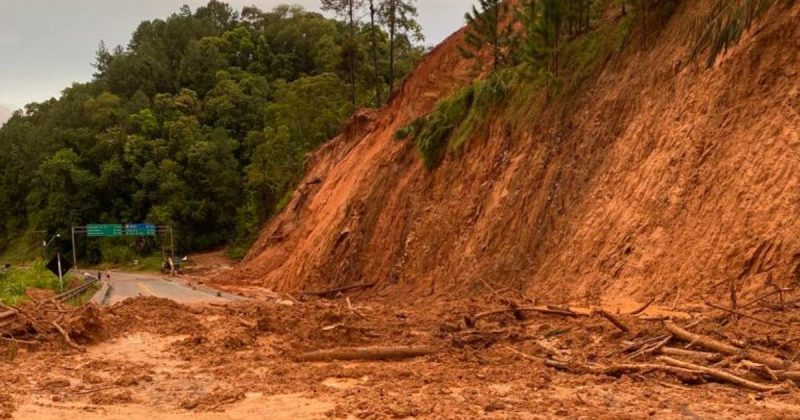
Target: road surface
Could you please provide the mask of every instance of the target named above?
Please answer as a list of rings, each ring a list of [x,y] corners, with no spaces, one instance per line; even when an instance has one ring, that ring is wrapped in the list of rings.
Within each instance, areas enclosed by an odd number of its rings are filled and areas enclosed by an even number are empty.
[[[128,298],[140,296],[151,296],[169,299],[182,304],[206,303],[210,302],[223,303],[241,299],[240,297],[222,292],[218,292],[209,288],[201,287],[194,288],[183,284],[176,280],[163,278],[150,274],[140,274],[116,272],[111,272],[110,287],[105,297],[101,300],[101,304],[112,305]]]

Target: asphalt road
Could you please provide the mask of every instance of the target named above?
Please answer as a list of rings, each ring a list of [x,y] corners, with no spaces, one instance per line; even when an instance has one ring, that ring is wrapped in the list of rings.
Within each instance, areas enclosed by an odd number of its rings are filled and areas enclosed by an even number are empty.
[[[129,298],[140,296],[151,296],[169,299],[182,304],[206,303],[211,302],[222,303],[240,299],[240,297],[202,287],[193,288],[185,285],[175,280],[168,280],[147,274],[112,272],[110,280],[110,288],[102,304],[111,305]]]

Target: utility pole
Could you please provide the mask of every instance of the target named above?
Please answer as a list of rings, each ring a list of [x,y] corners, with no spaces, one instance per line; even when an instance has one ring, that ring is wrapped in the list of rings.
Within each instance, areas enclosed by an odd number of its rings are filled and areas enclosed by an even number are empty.
[[[77,259],[77,257],[75,243],[75,226],[72,226],[71,231],[72,250],[73,260],[73,265],[77,273],[78,268]]]
[[[175,275],[175,261],[174,240],[173,229],[171,225],[169,227],[170,240],[171,256],[171,258],[173,263],[171,269],[172,270],[171,275]]]
[[[57,253],[57,259],[58,271],[60,287],[60,291],[64,291],[63,275],[62,271],[61,258],[60,250]]]

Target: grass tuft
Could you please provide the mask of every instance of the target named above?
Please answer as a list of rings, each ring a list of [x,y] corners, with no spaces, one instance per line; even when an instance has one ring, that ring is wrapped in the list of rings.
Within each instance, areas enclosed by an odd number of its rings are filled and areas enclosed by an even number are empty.
[[[29,288],[47,289],[59,292],[59,278],[45,268],[45,265],[40,259],[30,267],[25,268],[21,267],[16,267],[9,269],[0,269],[0,301],[5,304],[15,305],[28,299],[24,292]]]

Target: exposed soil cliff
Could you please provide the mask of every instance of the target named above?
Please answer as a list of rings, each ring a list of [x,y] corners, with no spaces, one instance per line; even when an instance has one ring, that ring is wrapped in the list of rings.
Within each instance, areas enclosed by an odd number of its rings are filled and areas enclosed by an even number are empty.
[[[745,294],[771,282],[786,286],[800,281],[800,27],[800,6],[769,13],[710,69],[689,60],[685,36],[687,18],[705,5],[684,0],[646,48],[633,41],[569,98],[515,121],[501,115],[475,134],[462,157],[449,156],[433,173],[423,169],[412,142],[392,139],[396,130],[415,117],[429,113],[439,99],[471,81],[470,64],[456,51],[463,34],[458,32],[429,54],[385,109],[356,116],[342,134],[312,156],[307,176],[285,211],[268,224],[242,265],[216,282],[258,284],[282,290],[313,289],[376,281],[375,293],[439,297],[480,293],[488,284],[518,289],[533,296],[565,300],[613,300],[624,296],[696,299],[700,294],[727,293],[719,282],[736,281]]]

